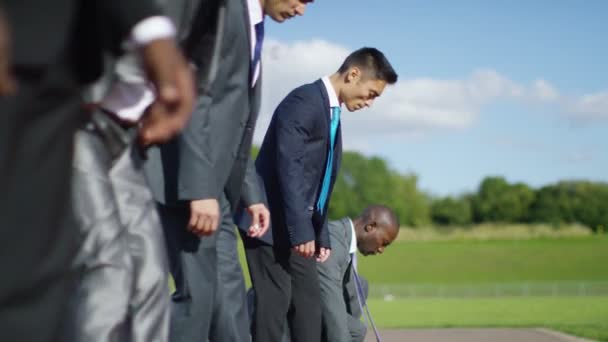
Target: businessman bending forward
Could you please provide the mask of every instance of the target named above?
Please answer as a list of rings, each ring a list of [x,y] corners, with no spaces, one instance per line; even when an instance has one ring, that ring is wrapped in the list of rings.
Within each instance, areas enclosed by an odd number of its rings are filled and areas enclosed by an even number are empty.
[[[320,281],[323,330],[323,341],[340,342],[362,342],[365,336],[366,328],[360,320],[362,314],[359,297],[367,292],[363,288],[358,292],[354,274],[356,267],[356,256],[357,250],[365,256],[383,253],[385,248],[397,237],[399,229],[399,220],[390,208],[378,205],[372,205],[365,209],[359,217],[353,220],[347,217],[341,220],[329,222],[330,239],[332,247],[332,253],[326,262],[316,264]]]
[[[381,52],[372,48],[363,48],[352,53],[335,74],[295,89],[281,102],[275,111],[256,162],[256,169],[264,184],[272,221],[272,245],[266,240],[244,238],[246,254],[256,295],[254,318],[252,333],[254,341],[280,341],[285,329],[283,322],[287,314],[294,341],[319,341],[321,337],[321,311],[319,282],[314,255],[320,262],[328,258],[331,249],[327,224],[327,206],[339,167],[342,149],[340,127],[340,108],[343,103],[350,112],[370,106],[376,97],[380,96],[386,85],[395,83],[398,77],[390,64]]]

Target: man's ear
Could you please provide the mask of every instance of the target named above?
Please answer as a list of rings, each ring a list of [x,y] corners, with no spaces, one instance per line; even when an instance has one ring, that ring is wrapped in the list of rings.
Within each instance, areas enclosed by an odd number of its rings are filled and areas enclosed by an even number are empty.
[[[375,221],[371,221],[373,222],[368,222],[368,224],[366,224],[364,228],[366,232],[370,233],[371,232],[375,231],[377,228],[377,222]]]
[[[359,80],[361,76],[361,70],[357,67],[352,67],[348,72],[347,76],[348,82],[355,82]]]

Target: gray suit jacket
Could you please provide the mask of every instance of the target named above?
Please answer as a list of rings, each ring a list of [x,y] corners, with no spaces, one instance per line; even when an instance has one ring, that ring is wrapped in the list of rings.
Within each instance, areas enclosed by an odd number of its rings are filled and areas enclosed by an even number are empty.
[[[234,211],[241,196],[241,191],[248,164],[251,171],[250,149],[260,104],[261,79],[257,81],[255,88],[250,87],[250,42],[249,19],[245,0],[192,0],[200,4],[193,16],[183,19],[178,28],[186,54],[197,70],[198,97],[191,121],[180,135],[168,143],[149,150],[146,173],[156,200],[167,205],[185,204],[190,200],[214,198],[218,200],[224,191]],[[243,195],[244,203],[250,204],[259,202],[261,193],[252,172]],[[192,1],[182,0],[168,3],[170,13],[186,13],[181,6],[192,7]],[[215,73],[214,77],[209,77],[209,73]],[[223,13],[225,18],[217,14]]]
[[[337,221],[331,221],[328,226],[332,248],[329,259],[323,263],[317,263],[317,267],[321,288],[322,317],[323,327],[323,337],[324,341],[338,342],[363,341],[366,331],[365,325],[360,321],[361,313],[356,293],[349,251],[352,234],[350,219],[345,218]]]

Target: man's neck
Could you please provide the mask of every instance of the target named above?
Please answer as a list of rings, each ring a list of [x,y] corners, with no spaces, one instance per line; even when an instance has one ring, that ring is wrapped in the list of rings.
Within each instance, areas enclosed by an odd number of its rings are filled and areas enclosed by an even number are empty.
[[[260,6],[262,10],[262,16],[264,16],[266,14],[264,9],[265,1],[267,0],[259,0]]]
[[[337,72],[329,76],[329,80],[334,90],[339,101],[340,105],[342,105],[343,101],[341,97],[341,91],[343,82],[341,74]]]

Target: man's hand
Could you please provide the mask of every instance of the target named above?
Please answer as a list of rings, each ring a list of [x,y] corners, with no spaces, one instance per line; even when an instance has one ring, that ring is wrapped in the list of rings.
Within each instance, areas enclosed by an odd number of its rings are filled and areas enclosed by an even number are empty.
[[[300,255],[306,258],[310,258],[314,256],[315,252],[315,241],[313,240],[293,247],[293,250]]]
[[[1,8],[0,10],[0,96],[9,95],[13,95],[16,91],[17,87],[17,83],[12,73],[11,50],[10,32],[8,23]]]
[[[215,199],[205,199],[201,200],[194,200],[190,202],[190,220],[187,228],[191,232],[200,237],[212,235],[217,230],[219,222],[220,213],[219,202]]]
[[[248,231],[248,236],[254,238],[260,237],[264,235],[269,227],[270,221],[270,214],[268,210],[264,204],[260,203],[251,205],[247,209],[248,213],[252,216],[252,223]]]
[[[324,262],[329,258],[331,252],[332,251],[328,248],[321,247],[319,253],[316,258],[316,261],[319,262],[323,263]]]
[[[144,146],[165,142],[181,131],[189,120],[192,113],[196,94],[194,84],[192,72],[185,59],[172,39],[158,39],[144,46],[141,51],[143,63],[149,79],[156,86],[156,100],[151,104],[142,120],[139,135],[140,143]]]

